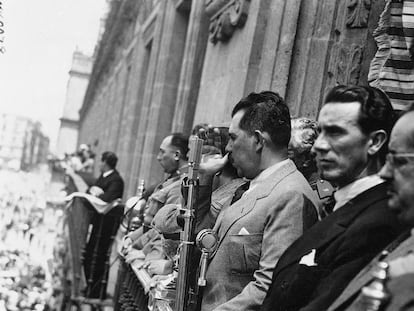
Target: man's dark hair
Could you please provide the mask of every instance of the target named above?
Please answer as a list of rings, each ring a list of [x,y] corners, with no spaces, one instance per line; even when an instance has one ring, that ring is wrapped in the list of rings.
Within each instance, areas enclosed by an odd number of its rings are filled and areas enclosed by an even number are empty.
[[[246,97],[240,100],[233,109],[232,113],[232,117],[240,110],[246,111],[240,121],[239,127],[247,132],[251,135],[253,135],[255,130],[257,130],[268,133],[274,145],[280,147],[287,147],[290,140],[291,132],[290,113],[282,97],[277,93],[270,91],[263,91],[259,93],[251,93]]]
[[[362,132],[367,135],[376,130],[383,130],[386,132],[389,139],[392,128],[396,120],[394,112],[390,101],[388,97],[384,92],[377,88],[369,86],[351,86],[339,85],[329,91],[325,98],[325,103],[343,103],[358,102],[361,104],[357,122]],[[386,142],[379,151],[378,154],[381,163],[385,163],[385,156],[388,150]]]
[[[101,161],[106,163],[111,169],[115,169],[118,159],[115,153],[114,153],[110,151],[106,151],[104,152],[103,152],[101,157]]]
[[[188,146],[189,140],[188,136],[185,135],[181,133],[172,133],[171,136],[172,136],[171,141],[171,145],[177,148],[180,152],[182,159],[187,160]]]

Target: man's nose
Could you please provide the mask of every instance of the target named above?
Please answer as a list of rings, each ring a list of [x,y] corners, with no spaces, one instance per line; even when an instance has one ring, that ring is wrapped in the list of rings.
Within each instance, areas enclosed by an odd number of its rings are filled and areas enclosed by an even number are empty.
[[[314,145],[312,147],[311,152],[316,153],[327,152],[329,149],[329,144],[325,138],[321,134],[315,141]]]
[[[229,141],[226,146],[225,148],[225,152],[228,153],[232,151],[232,147],[230,141]]]
[[[387,160],[385,164],[382,168],[379,173],[378,173],[381,178],[385,180],[391,180],[393,177],[393,171],[391,166]]]

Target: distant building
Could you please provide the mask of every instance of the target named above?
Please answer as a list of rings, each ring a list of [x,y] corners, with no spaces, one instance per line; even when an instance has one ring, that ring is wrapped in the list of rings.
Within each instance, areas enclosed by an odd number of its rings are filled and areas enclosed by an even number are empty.
[[[42,133],[41,128],[41,124],[38,122],[34,122],[30,121],[26,133],[23,146],[23,150],[21,162],[21,169],[25,170],[29,170],[42,163],[46,163],[47,158],[49,151],[49,138]]]
[[[49,149],[49,138],[42,133],[40,123],[33,121],[28,118],[9,114],[0,114],[0,167],[9,167],[17,170],[20,169],[29,170],[38,164],[46,162]]]
[[[72,153],[77,149],[78,139],[79,117],[79,111],[82,105],[82,104],[92,68],[93,61],[92,57],[86,55],[79,51],[75,51],[73,54],[72,65],[69,74],[69,79],[67,84],[66,99],[62,116],[60,119],[60,126],[57,143],[57,155],[63,155],[66,153]]]

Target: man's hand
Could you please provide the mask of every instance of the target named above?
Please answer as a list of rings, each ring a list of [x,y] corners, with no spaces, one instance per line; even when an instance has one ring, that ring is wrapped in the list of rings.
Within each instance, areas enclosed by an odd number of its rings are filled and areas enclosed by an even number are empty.
[[[228,160],[228,156],[227,154],[223,157],[220,155],[217,154],[213,155],[203,155],[202,158],[199,169],[199,179],[200,185],[207,185],[212,183],[213,178],[216,173],[223,169]]]
[[[227,153],[224,157],[218,154],[213,154],[215,155],[203,155],[202,158],[200,165],[200,171],[199,169],[200,174],[208,175],[212,176],[221,170],[222,170],[228,161],[228,155]]]
[[[151,275],[167,275],[171,273],[172,273],[173,262],[171,260],[163,259],[160,259],[156,260],[151,260],[147,262],[142,266],[147,269],[148,273]]]
[[[143,251],[141,250],[139,250],[131,249],[125,257],[125,262],[128,264],[132,263],[135,260],[139,260],[137,259],[143,260],[145,259],[145,255]]]
[[[104,194],[104,192],[102,188],[96,186],[92,186],[89,190],[89,193],[94,196],[98,197],[103,194]]]
[[[215,153],[220,152],[218,153],[224,154],[224,148],[226,147],[223,142],[223,135],[227,136],[228,134],[228,129],[226,128],[213,127],[212,125],[209,125],[207,129],[202,128],[198,130],[197,136],[202,139],[204,140],[204,144],[203,153],[208,153],[206,152],[212,151]],[[211,149],[207,147],[212,147]],[[214,147],[215,151],[214,152],[213,149]]]
[[[207,129],[203,128],[199,129],[197,136],[204,140],[201,163],[200,162],[199,174],[200,184],[205,185],[211,183],[214,175],[218,172],[223,169],[226,164],[228,160],[228,155],[223,156],[224,152],[225,145],[225,141],[223,141],[228,134],[228,128],[220,128],[209,125]]]
[[[132,247],[132,242],[133,242],[131,238],[127,236],[123,239],[122,247],[121,252],[125,257],[128,254]]]

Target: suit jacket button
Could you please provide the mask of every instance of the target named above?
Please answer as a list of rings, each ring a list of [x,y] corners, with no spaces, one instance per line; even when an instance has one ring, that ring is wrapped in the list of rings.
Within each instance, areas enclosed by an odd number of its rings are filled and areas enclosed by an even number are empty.
[[[281,283],[280,287],[282,290],[286,290],[288,285],[288,282],[286,281],[284,281],[282,282]]]

